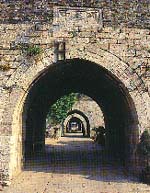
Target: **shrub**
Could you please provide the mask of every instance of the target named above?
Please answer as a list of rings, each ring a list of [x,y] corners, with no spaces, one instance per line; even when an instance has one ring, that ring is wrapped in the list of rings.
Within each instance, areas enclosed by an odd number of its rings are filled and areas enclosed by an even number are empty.
[[[141,157],[142,155],[146,161],[146,166],[142,172],[140,177],[142,181],[148,183],[149,185],[150,181],[150,132],[149,130],[145,130],[142,135],[140,139],[140,142],[138,146],[138,151]]]
[[[144,156],[147,160],[147,166],[150,166],[149,159],[150,161],[150,131],[146,130],[145,130],[142,135],[140,139],[140,142],[138,147],[138,151],[140,154],[140,155]]]

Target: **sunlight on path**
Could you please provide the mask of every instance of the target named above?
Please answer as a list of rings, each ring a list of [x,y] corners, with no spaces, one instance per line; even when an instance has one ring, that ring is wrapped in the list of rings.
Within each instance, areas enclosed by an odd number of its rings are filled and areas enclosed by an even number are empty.
[[[44,156],[38,156],[33,159],[35,160],[29,160],[24,171],[14,180],[10,186],[4,189],[3,193],[150,193],[150,186],[138,182],[136,178],[131,177],[126,175],[124,168],[116,162],[105,156],[104,151],[98,144],[94,144],[92,140],[81,136],[71,136],[63,137],[59,140],[54,140],[46,139],[46,152]]]

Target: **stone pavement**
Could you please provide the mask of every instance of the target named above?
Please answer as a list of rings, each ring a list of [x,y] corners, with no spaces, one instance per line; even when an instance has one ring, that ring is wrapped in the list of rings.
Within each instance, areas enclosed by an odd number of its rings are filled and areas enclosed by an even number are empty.
[[[14,180],[10,186],[4,188],[3,193],[150,193],[150,186],[141,183],[134,177],[128,176],[124,168],[112,159],[104,154],[104,150],[98,144],[94,144],[90,139],[75,135],[71,137],[72,136],[62,137],[59,141],[50,140],[46,140],[46,151],[45,155],[35,157],[27,162],[24,171]]]

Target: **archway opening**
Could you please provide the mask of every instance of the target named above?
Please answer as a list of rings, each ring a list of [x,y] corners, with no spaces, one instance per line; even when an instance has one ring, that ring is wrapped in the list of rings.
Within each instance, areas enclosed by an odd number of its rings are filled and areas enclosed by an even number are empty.
[[[32,84],[29,90],[29,93],[25,102],[24,109],[26,120],[23,120],[24,124],[25,131],[23,132],[24,136],[23,138],[24,140],[24,153],[25,157],[27,157],[40,149],[44,149],[45,139],[45,121],[48,110],[51,105],[55,103],[58,99],[64,95],[74,92],[78,93],[82,93],[92,98],[99,105],[103,112],[106,130],[107,146],[107,151],[111,153],[114,157],[119,157],[123,161],[131,160],[133,156],[133,151],[138,139],[137,117],[133,102],[129,94],[127,89],[121,81],[110,72],[104,68],[97,64],[93,63],[89,61],[78,59],[74,59],[72,60],[62,61],[52,65],[41,74]]]
[[[81,132],[79,133],[83,132],[84,128],[84,126],[82,122],[79,118],[73,116],[72,119],[71,117],[67,124],[67,131],[65,132],[70,133],[72,133]]]
[[[67,116],[63,123],[64,131],[64,133],[67,132],[70,126],[69,124],[72,120],[73,119],[78,119],[78,123],[79,122],[81,126],[81,130],[83,134],[83,136],[90,137],[90,125],[88,117],[82,112],[79,110],[75,109],[70,111],[67,113]]]

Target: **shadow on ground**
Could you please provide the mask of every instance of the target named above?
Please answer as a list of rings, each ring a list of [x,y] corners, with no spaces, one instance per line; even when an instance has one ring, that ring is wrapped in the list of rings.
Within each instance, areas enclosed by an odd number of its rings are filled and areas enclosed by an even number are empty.
[[[40,154],[34,156],[26,161],[24,170],[27,171],[42,172],[51,173],[64,174],[81,175],[85,178],[90,180],[110,182],[120,182],[124,183],[131,182],[138,182],[137,178],[128,174],[126,168],[117,160],[110,156],[106,153],[104,148],[99,145],[94,143],[91,139],[80,136],[71,136],[63,137],[58,141],[53,141],[53,144],[49,139],[45,148],[45,153]]]

